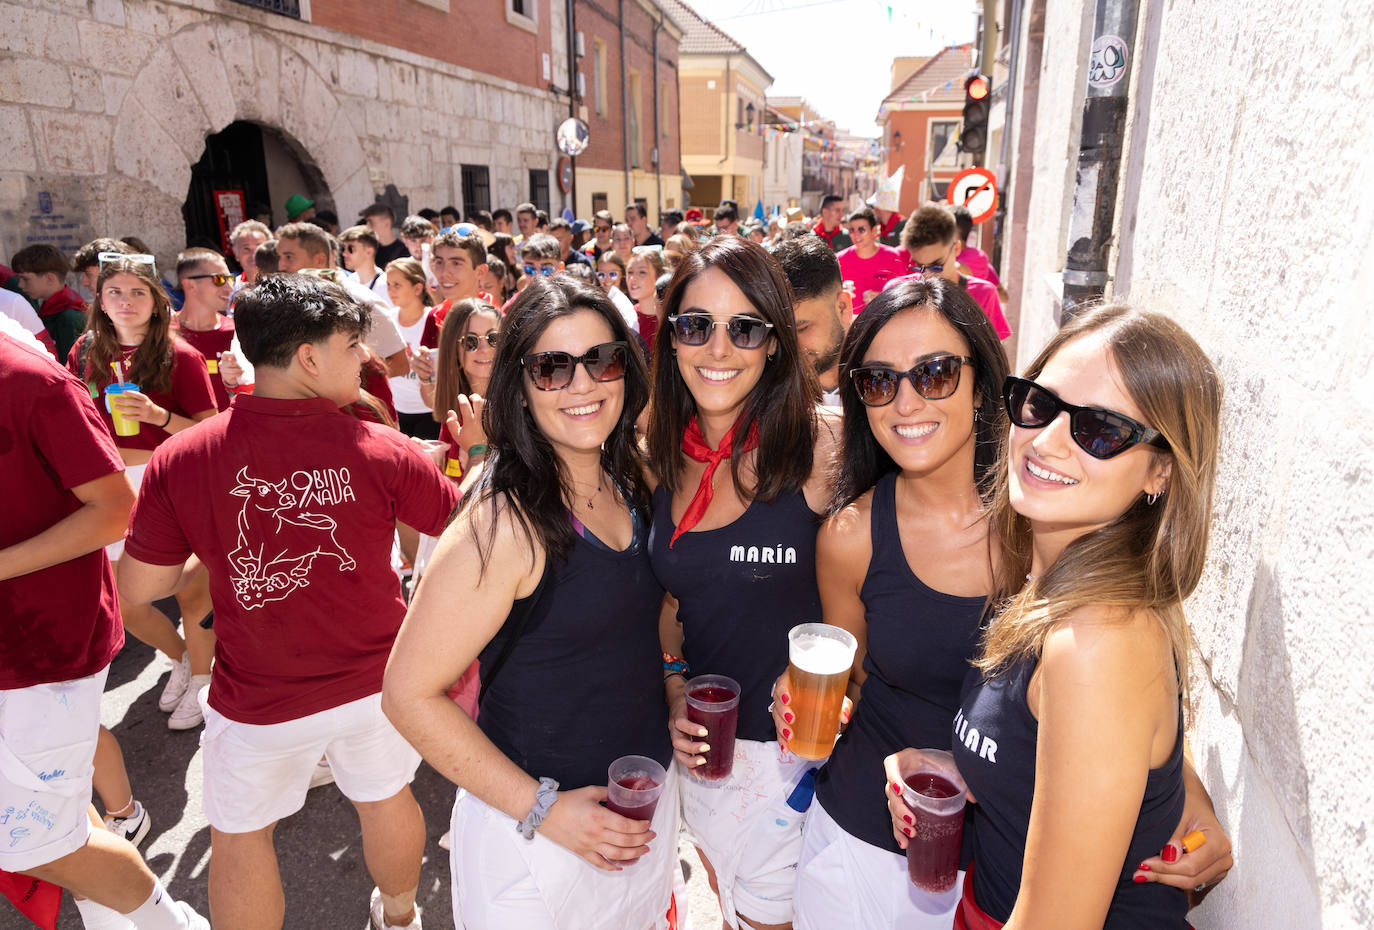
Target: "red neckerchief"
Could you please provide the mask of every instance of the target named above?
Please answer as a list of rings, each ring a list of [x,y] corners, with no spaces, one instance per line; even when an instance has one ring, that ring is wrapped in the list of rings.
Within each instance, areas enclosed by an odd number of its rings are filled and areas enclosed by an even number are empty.
[[[818,221],[812,231],[825,240],[827,244],[833,248],[833,238],[842,231],[842,227],[838,226],[834,229],[827,232],[823,226],[823,221]]]
[[[705,514],[713,497],[713,477],[720,463],[731,457],[734,434],[738,421],[730,429],[722,439],[719,448],[713,450],[706,442],[695,417],[692,417],[684,433],[681,448],[686,455],[696,461],[706,463],[706,468],[698,486],[670,540],[669,546],[670,550],[677,538],[697,524]],[[740,451],[747,452],[757,447],[758,432],[756,423],[750,430],[748,437]]]
[[[22,914],[43,930],[55,930],[61,902],[61,887],[42,880],[0,870],[0,895],[9,899]]]

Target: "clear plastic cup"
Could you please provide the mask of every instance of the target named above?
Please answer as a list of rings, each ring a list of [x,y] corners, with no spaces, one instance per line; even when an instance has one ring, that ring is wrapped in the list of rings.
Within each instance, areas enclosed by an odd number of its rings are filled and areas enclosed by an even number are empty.
[[[607,798],[607,807],[616,813],[633,820],[652,821],[657,804],[664,787],[666,772],[663,766],[654,760],[644,756],[630,755],[615,760],[608,769]]]
[[[138,392],[140,388],[138,384],[126,382],[115,382],[105,388],[105,405],[107,410],[112,416],[116,435],[125,437],[138,435],[142,423],[136,419],[124,416],[110,402],[111,395],[118,395],[128,391]]]
[[[691,774],[709,782],[728,778],[732,772],[738,717],[738,707],[741,688],[738,682],[726,676],[716,675],[700,675],[687,682],[685,688],[689,720],[704,727],[708,731],[701,739],[711,747],[704,754],[706,762],[692,770]]]
[[[789,706],[796,718],[791,727],[793,735],[787,742],[788,749],[799,758],[819,760],[830,756],[839,728],[839,719],[858,642],[849,632],[839,627],[822,623],[806,623],[794,627],[789,633]]]
[[[966,786],[955,765],[951,753],[940,750],[922,749],[916,757],[904,758],[900,771],[904,783],[902,799],[912,812],[914,836],[908,838],[907,854],[909,878],[918,888],[933,894],[943,894],[954,889],[957,878],[966,796]]]

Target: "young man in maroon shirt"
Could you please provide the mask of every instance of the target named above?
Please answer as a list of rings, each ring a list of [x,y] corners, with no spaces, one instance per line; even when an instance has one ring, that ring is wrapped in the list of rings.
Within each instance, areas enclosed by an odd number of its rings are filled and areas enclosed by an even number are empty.
[[[225,315],[234,286],[234,278],[221,254],[207,248],[191,248],[180,253],[177,258],[176,275],[184,296],[183,308],[173,317],[174,332],[203,354],[219,411],[227,409],[229,401],[219,370],[219,359],[222,353],[229,351],[234,337],[233,321]]]
[[[389,560],[396,521],[439,536],[459,496],[450,481],[400,432],[350,417],[338,409],[358,400],[367,313],[333,287],[310,276],[276,275],[240,293],[236,303],[237,336],[257,375],[253,395],[238,396],[229,411],[172,438],[152,456],[134,512],[119,573],[120,591],[133,604],[164,597],[193,553],[208,567],[218,635],[215,670],[204,705],[204,808],[211,827],[210,899],[213,921],[220,928],[280,928],[285,907],[272,838],[275,823],[301,809],[317,762],[327,756],[338,786],[360,814],[366,864],[375,882],[371,917],[377,929],[421,926],[414,904],[424,843],[423,816],[408,787],[420,758],[380,712],[382,673],[406,608]]]
[[[812,230],[821,237],[834,252],[840,252],[853,244],[843,225],[844,209],[843,197],[833,194],[823,197],[819,218]]]
[[[117,924],[155,930],[208,929],[208,924],[185,904],[173,901],[128,841],[102,829],[89,804],[102,692],[110,663],[124,642],[113,575],[102,547],[122,535],[134,497],[119,454],[84,385],[44,353],[37,343],[16,340],[0,328],[0,435],[9,439],[5,454],[0,456],[0,484],[11,490],[0,525],[0,749],[7,760],[0,768],[0,819],[7,842],[0,848],[0,868],[70,889],[88,926]],[[26,909],[53,891],[40,885],[23,892],[16,903]]]

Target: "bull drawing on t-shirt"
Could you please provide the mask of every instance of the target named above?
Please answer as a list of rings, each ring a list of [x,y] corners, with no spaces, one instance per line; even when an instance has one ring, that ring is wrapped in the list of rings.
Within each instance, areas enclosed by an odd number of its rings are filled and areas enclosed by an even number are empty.
[[[244,466],[237,475],[237,483],[230,493],[245,499],[237,519],[238,545],[228,555],[236,597],[243,608],[250,610],[288,597],[295,589],[309,585],[309,573],[316,556],[329,556],[338,560],[340,570],[352,570],[356,563],[334,538],[338,522],[328,515],[304,512],[299,497],[289,489],[286,478],[276,483],[250,476]]]

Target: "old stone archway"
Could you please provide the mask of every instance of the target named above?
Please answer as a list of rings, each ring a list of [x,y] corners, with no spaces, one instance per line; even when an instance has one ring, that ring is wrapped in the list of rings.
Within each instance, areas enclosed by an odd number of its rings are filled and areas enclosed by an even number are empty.
[[[332,201],[342,215],[363,208],[373,197],[361,141],[349,116],[327,82],[309,61],[279,38],[236,20],[223,20],[186,26],[158,45],[142,65],[122,101],[114,129],[112,165],[106,186],[104,229],[138,232],[165,262],[186,244],[182,207],[192,180],[192,166],[202,158],[207,138],[237,121],[250,121],[280,133],[318,171],[325,190],[308,192]]]

